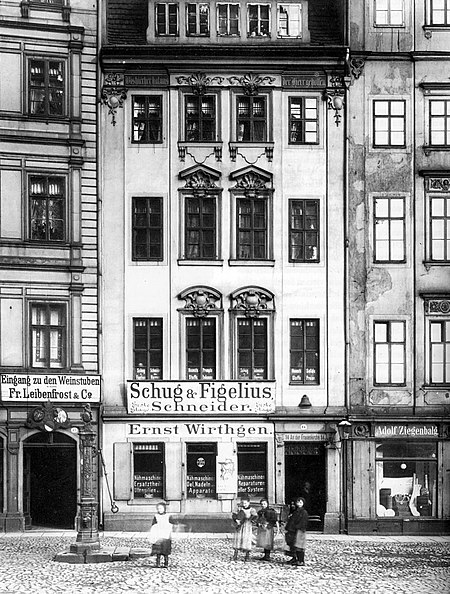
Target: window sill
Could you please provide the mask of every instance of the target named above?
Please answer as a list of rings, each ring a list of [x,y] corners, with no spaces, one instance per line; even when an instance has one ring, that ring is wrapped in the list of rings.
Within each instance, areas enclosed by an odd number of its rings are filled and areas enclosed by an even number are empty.
[[[222,151],[223,141],[178,141],[178,152],[180,161],[185,162],[186,153],[189,153],[188,149],[193,148],[210,148],[214,153],[216,161],[222,161]]]
[[[425,384],[421,386],[421,390],[425,391],[444,392],[449,392],[450,388],[450,383],[446,384],[439,384],[435,385]]]
[[[432,32],[435,31],[449,31],[450,29],[450,24],[437,25],[433,24],[427,24],[422,27],[424,31],[424,34],[425,38],[430,39],[432,36]]]
[[[237,154],[241,148],[250,149],[258,149],[263,150],[265,154],[268,161],[270,162],[273,160],[274,142],[264,141],[255,142],[245,141],[235,141],[237,140],[229,142],[229,147],[230,157],[231,161],[235,162],[236,160]]]
[[[228,262],[229,266],[260,267],[274,267],[275,263],[275,260],[247,260],[229,259]]]
[[[378,24],[374,23],[374,25],[373,25],[375,29],[386,29],[390,30],[395,29],[403,29],[405,28],[405,24]]]
[[[450,150],[450,146],[448,145],[425,145],[422,147],[425,155],[428,156],[433,152],[449,152]]]
[[[437,267],[448,266],[450,265],[450,261],[449,260],[435,261],[425,261],[427,260],[423,261],[423,265],[428,272],[432,267]]]
[[[223,266],[223,261],[222,259],[212,260],[202,260],[182,259],[178,259],[177,262],[179,266]]]

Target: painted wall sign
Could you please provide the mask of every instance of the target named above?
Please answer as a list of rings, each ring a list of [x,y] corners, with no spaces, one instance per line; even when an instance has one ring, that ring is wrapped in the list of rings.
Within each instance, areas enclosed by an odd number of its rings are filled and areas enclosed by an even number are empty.
[[[275,411],[275,382],[241,382],[227,381],[219,382],[163,381],[159,382],[145,381],[128,381],[127,386],[127,405],[129,414],[155,414],[160,415],[173,414],[177,415],[194,414],[267,414]]]
[[[375,426],[375,437],[405,438],[409,438],[438,437],[438,429],[437,425],[397,424],[384,424]]]
[[[0,374],[1,400],[5,402],[36,402],[40,401],[67,402],[100,402],[101,392],[101,385],[100,376],[88,375],[50,374],[46,375],[12,374]]]
[[[126,87],[153,87],[168,86],[169,82],[169,78],[165,75],[136,74],[125,74],[124,83]]]
[[[282,86],[286,88],[296,88],[300,89],[311,88],[326,88],[326,76],[322,75],[317,72],[313,73],[305,73],[294,75],[286,75],[282,77]]]
[[[150,438],[161,437],[194,438],[222,439],[227,442],[231,438],[252,438],[273,435],[273,425],[270,423],[265,424],[235,423],[212,423],[194,422],[172,423],[127,423],[127,437],[141,437]],[[229,456],[224,455],[224,459]]]

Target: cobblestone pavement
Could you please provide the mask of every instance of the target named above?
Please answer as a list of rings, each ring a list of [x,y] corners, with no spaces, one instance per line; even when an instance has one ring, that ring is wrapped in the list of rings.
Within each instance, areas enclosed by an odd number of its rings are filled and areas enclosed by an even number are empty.
[[[222,535],[175,535],[169,569],[156,569],[154,557],[143,557],[124,562],[76,565],[53,562],[54,555],[66,549],[75,542],[76,532],[70,533],[7,535],[0,536],[0,594],[66,593],[89,594],[268,594],[276,593],[285,594],[387,594],[450,594],[450,539],[442,537],[356,537],[309,534],[305,567],[293,568],[282,563],[287,559],[281,551],[276,551],[270,563],[259,561],[260,551],[252,551],[250,562],[244,563],[241,556],[237,562],[232,561],[232,536]],[[107,533],[101,536],[102,547],[148,548],[149,544],[145,534]]]

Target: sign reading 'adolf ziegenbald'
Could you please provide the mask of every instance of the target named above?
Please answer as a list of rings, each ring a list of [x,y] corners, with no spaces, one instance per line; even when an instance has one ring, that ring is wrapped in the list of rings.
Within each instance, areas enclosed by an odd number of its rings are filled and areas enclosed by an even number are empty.
[[[225,381],[216,382],[168,381],[129,381],[127,387],[127,395],[128,413],[133,414],[215,414],[219,413],[228,414],[267,414],[275,411],[275,382],[247,382]]]

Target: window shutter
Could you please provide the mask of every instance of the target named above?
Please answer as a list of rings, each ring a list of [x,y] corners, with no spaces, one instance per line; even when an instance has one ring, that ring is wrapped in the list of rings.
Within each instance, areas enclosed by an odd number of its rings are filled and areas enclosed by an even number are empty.
[[[132,492],[131,485],[131,453],[132,443],[114,443],[114,499],[125,501],[131,499]]]
[[[166,457],[166,500],[180,500],[182,497],[182,491],[181,487],[182,483],[182,455],[181,444],[181,442],[167,443],[165,447]]]
[[[289,7],[289,17],[288,30],[289,36],[294,37],[301,37],[301,5],[293,5]]]

